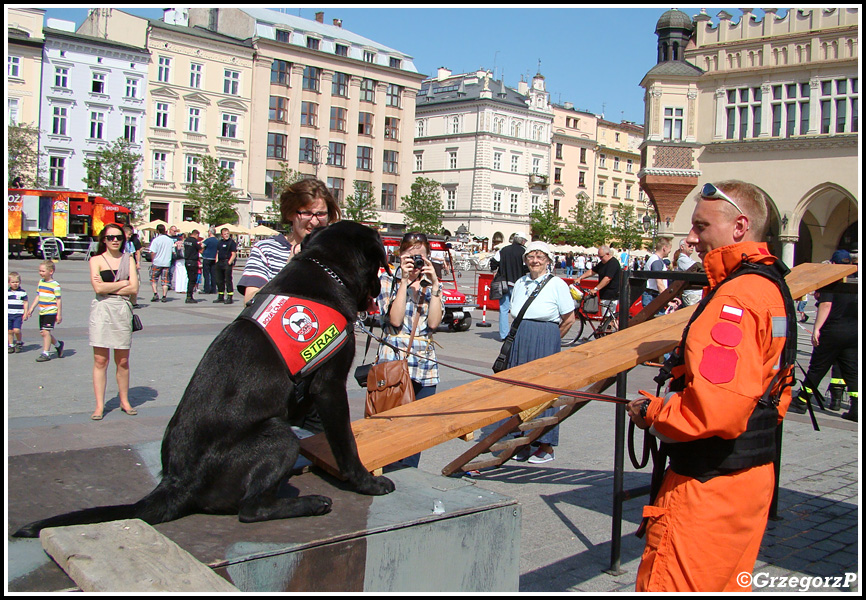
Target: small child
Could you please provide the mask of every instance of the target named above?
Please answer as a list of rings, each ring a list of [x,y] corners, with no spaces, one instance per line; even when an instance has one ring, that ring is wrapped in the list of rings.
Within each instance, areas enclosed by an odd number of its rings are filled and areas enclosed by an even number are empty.
[[[39,309],[40,334],[43,340],[43,352],[35,361],[42,362],[51,360],[50,351],[51,344],[55,346],[58,358],[62,358],[63,354],[64,342],[56,340],[53,334],[54,326],[62,322],[61,287],[53,278],[55,270],[55,265],[53,261],[47,260],[39,264],[39,272],[41,279],[38,285],[37,300],[30,308],[27,314],[28,319],[38,305]]]
[[[29,306],[27,292],[20,287],[21,282],[19,273],[15,272],[10,272],[8,276],[8,282],[9,286],[8,293],[8,353],[21,353],[23,345],[21,329],[23,321],[28,318],[28,310]]]

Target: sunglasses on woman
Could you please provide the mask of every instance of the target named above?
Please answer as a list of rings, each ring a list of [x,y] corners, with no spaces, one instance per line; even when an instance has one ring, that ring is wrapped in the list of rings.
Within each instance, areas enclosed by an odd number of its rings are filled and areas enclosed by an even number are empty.
[[[124,239],[124,235],[120,234],[122,235],[106,235],[104,239],[107,241],[123,241]]]
[[[734,200],[733,200],[711,183],[706,183],[701,190],[701,197],[705,199],[720,199],[726,201],[737,209],[740,214],[744,214],[744,213]]]

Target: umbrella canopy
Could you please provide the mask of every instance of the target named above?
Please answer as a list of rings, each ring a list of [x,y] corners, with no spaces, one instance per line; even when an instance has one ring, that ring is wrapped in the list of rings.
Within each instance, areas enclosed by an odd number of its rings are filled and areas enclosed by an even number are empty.
[[[208,230],[208,226],[194,221],[184,221],[181,225],[177,226],[179,231],[185,233],[189,233],[193,230],[197,230],[201,233],[206,234]]]
[[[251,230],[253,235],[258,236],[270,236],[277,235],[279,232],[268,227],[264,225],[258,225]]]
[[[155,231],[158,224],[165,226],[166,230],[170,227],[165,221],[158,219],[147,223],[138,228],[141,230],[146,231]]]
[[[218,234],[224,229],[228,229],[231,234],[244,235],[252,235],[252,231],[240,225],[236,225],[228,223],[223,223],[225,224],[220,225],[215,228]]]

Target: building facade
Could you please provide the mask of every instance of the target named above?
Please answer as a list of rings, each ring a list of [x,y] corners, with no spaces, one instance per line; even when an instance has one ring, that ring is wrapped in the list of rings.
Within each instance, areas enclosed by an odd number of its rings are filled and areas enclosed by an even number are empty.
[[[418,95],[415,124],[414,173],[441,183],[444,209],[443,228],[450,233],[467,230],[477,237],[488,239],[491,246],[507,241],[511,233],[520,232],[529,237],[529,214],[537,208],[542,208],[549,198],[550,144],[553,113],[543,76],[537,74],[530,85],[523,81],[516,91],[491,78],[485,71],[455,75],[442,67],[436,76],[425,80]]]
[[[675,9],[665,12],[657,22],[658,62],[640,82],[646,90],[646,134],[642,146],[641,184],[652,199],[660,219],[660,231],[679,238],[688,234],[694,194],[699,183],[738,178],[758,185],[772,200],[770,220],[771,248],[789,264],[827,260],[838,246],[853,250],[858,246],[859,125],[858,36],[859,8],[790,9],[783,16],[768,8],[761,19],[746,8],[738,22],[722,10],[715,25],[705,12],[693,17]]]
[[[7,8],[7,42],[8,46],[7,61],[7,119],[10,124],[38,125],[39,121],[41,80],[43,45],[43,26],[44,10],[31,8]]]
[[[110,146],[119,138],[127,139],[132,152],[141,154],[144,146],[145,102],[149,56],[143,49],[121,43],[76,33],[74,22],[49,19],[43,31],[45,38],[41,87],[40,144],[42,152],[46,155],[48,188],[87,191],[85,160],[94,158],[98,152]],[[142,182],[142,171],[134,174],[139,187]]]
[[[254,88],[249,143],[251,169],[247,189],[250,193],[252,221],[263,220],[274,197],[273,182],[285,168],[324,180],[339,201],[354,193],[354,181],[364,182],[372,188],[380,221],[391,228],[403,227],[400,198],[409,194],[412,181],[412,132],[415,116],[415,97],[423,77],[416,72],[412,57],[344,29],[339,18],[325,25],[323,13],[317,13],[314,21],[267,9],[195,8],[190,10],[190,26],[206,29],[241,40],[249,40],[255,53],[252,78]]]

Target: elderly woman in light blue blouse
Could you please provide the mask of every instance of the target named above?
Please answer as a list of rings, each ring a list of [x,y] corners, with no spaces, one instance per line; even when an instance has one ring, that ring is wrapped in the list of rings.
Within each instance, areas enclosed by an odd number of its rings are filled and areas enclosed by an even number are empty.
[[[551,278],[528,308],[517,330],[509,359],[508,369],[559,352],[561,347],[560,339],[575,321],[574,304],[567,283],[550,272],[554,259],[554,253],[546,243],[539,241],[527,243],[524,258],[530,272],[516,282],[512,291],[511,314],[515,319],[529,297],[547,278]],[[552,461],[554,457],[554,447],[558,445],[558,425],[542,436],[530,447],[525,448],[515,456],[515,460],[539,464]],[[550,408],[541,416],[553,416],[558,409]]]

